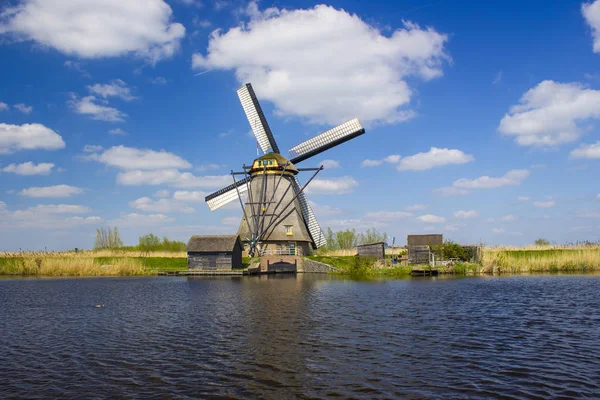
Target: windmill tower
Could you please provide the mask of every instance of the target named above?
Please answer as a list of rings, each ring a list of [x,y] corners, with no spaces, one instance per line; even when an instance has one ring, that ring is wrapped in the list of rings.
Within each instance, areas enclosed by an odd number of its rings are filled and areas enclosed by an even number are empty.
[[[243,165],[243,172],[231,172],[234,183],[204,198],[209,207],[213,211],[235,200],[239,201],[244,214],[237,233],[246,245],[250,255],[275,254],[307,255],[311,248],[315,249],[327,243],[305,195],[304,189],[323,168],[297,168],[296,164],[365,133],[364,129],[356,118],[318,135],[289,149],[290,159],[282,156],[251,85],[246,84],[236,91],[258,143],[265,154],[254,160],[250,166]],[[301,172],[314,172],[305,185],[300,185],[297,176]],[[241,197],[247,193],[247,202],[243,203]],[[236,176],[245,176],[238,180]]]

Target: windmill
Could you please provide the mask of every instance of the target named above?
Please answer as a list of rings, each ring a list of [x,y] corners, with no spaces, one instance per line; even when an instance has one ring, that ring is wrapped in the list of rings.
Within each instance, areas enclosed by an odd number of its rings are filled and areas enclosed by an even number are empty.
[[[326,240],[306,198],[304,189],[323,168],[296,168],[297,164],[365,133],[359,121],[355,118],[293,147],[289,151],[290,159],[282,156],[251,85],[248,83],[239,88],[237,93],[253,132],[264,155],[255,159],[250,166],[243,165],[243,171],[237,172],[231,171],[234,183],[204,198],[211,212],[238,199],[244,214],[237,233],[248,246],[248,251],[251,256],[266,254],[281,254],[300,255],[304,252],[308,253],[310,247],[315,249],[326,244]],[[300,185],[296,175],[307,171],[314,172],[304,185]],[[247,202],[243,204],[242,197],[247,194]],[[235,178],[244,175],[240,180]]]

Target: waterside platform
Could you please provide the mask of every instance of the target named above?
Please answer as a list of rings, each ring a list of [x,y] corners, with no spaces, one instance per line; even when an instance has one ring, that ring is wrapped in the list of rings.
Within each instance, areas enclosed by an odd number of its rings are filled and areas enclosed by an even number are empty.
[[[438,276],[440,272],[440,271],[436,269],[422,268],[413,268],[411,272],[411,276]]]
[[[248,271],[234,270],[183,270],[181,271],[159,271],[158,274],[160,276],[218,276],[238,276],[249,275]]]

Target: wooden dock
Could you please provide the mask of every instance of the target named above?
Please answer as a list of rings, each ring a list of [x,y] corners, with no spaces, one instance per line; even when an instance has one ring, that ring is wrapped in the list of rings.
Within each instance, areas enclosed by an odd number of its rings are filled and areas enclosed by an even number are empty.
[[[413,268],[411,272],[411,276],[438,276],[440,271],[436,269],[428,268]]]

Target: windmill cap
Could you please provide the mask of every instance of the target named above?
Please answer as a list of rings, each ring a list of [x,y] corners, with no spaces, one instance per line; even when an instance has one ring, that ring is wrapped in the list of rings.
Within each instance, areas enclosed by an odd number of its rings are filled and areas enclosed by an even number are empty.
[[[271,160],[275,160],[277,164],[277,169],[281,169],[285,168],[285,171],[294,174],[294,175],[299,173],[298,169],[286,158],[281,155],[280,153],[270,152],[254,160],[253,164],[258,161]],[[269,167],[266,168],[269,169]],[[287,168],[286,166],[287,163]]]

